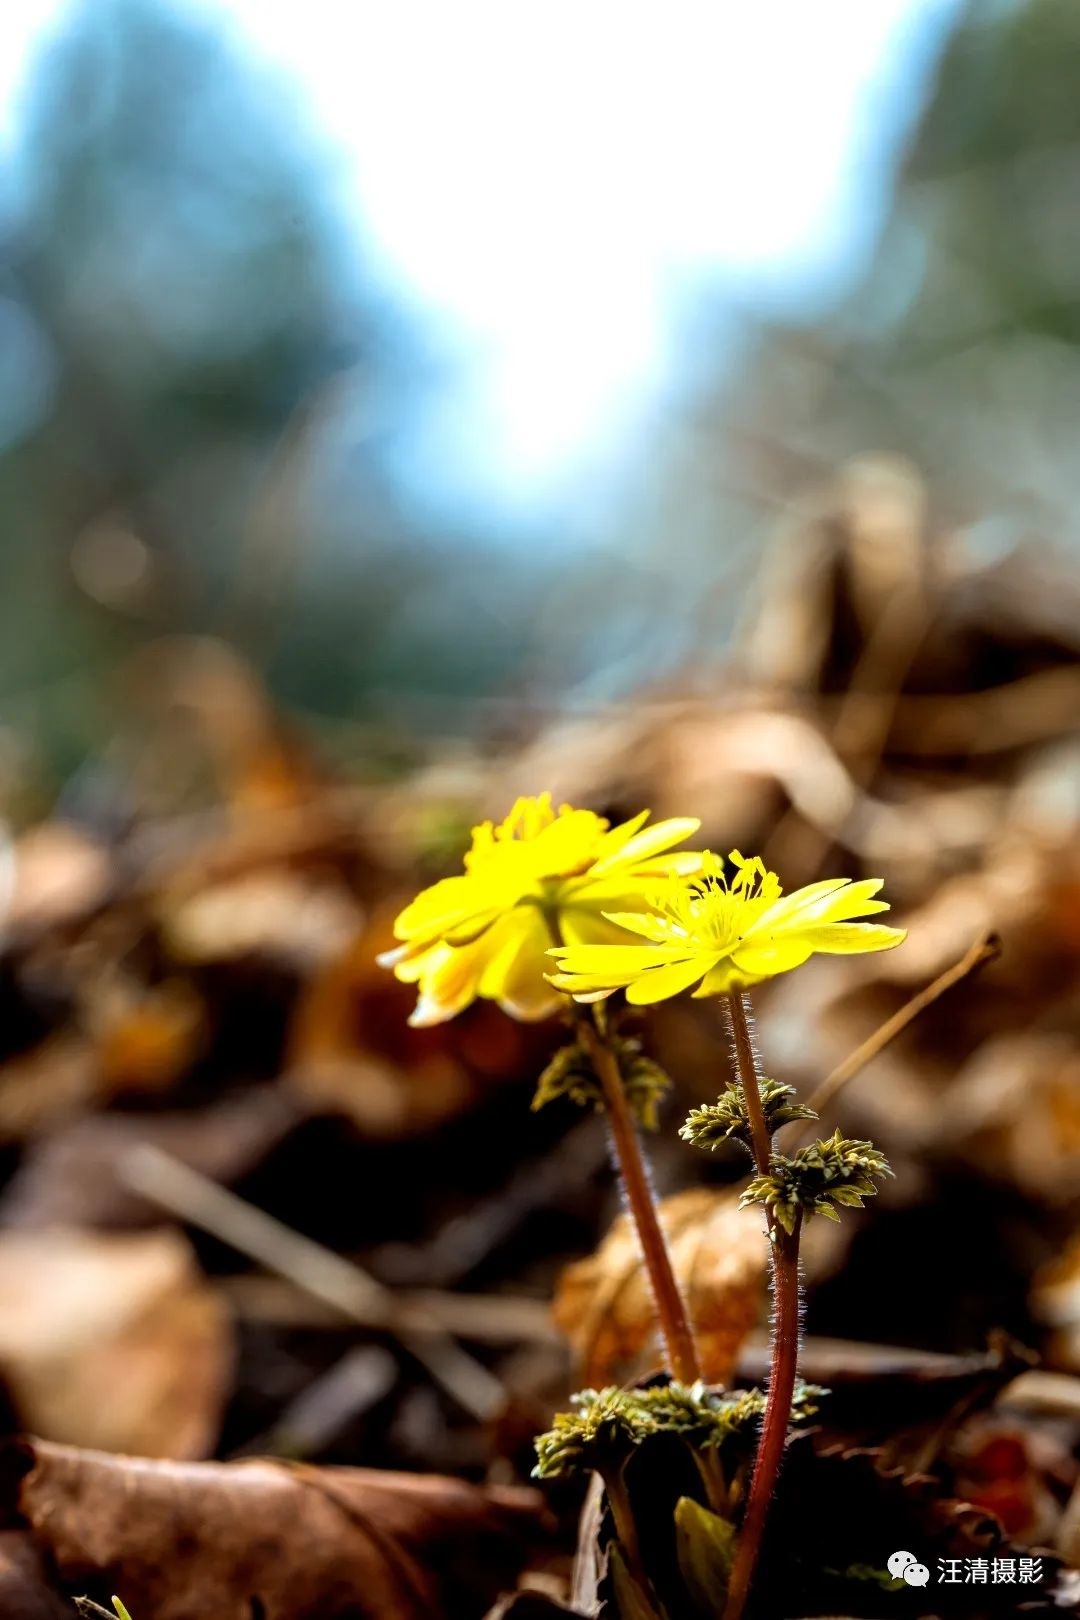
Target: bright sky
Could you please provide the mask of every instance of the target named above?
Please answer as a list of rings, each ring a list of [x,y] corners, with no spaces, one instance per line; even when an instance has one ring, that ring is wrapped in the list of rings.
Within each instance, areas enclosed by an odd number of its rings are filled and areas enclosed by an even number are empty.
[[[314,120],[343,155],[343,175],[401,296],[464,350],[459,385],[431,426],[433,457],[509,490],[535,490],[624,429],[673,373],[674,344],[686,288],[719,276],[742,301],[784,304],[826,295],[856,268],[874,235],[882,171],[916,105],[922,70],[958,0],[599,0],[183,0],[190,9],[224,16],[251,47],[297,80]],[[0,7],[0,139],[17,124],[17,89],[38,33],[66,9],[67,0],[6,0]]]

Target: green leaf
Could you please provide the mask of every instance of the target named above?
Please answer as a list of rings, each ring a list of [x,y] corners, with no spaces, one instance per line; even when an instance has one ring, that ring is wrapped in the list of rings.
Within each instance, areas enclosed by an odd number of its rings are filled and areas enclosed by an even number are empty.
[[[651,1597],[629,1572],[620,1549],[614,1543],[608,1548],[609,1568],[619,1620],[667,1620],[664,1610],[656,1605]]]
[[[131,1616],[120,1598],[114,1595],[111,1600],[119,1620],[131,1620]]]
[[[675,1511],[678,1561],[682,1576],[695,1603],[705,1615],[712,1616],[722,1612],[726,1598],[737,1533],[733,1524],[706,1509],[690,1497],[681,1497]]]
[[[841,1571],[826,1568],[823,1573],[852,1581],[875,1586],[884,1592],[893,1593],[905,1590],[905,1583],[902,1579],[893,1577],[888,1570],[860,1563],[851,1565]]]

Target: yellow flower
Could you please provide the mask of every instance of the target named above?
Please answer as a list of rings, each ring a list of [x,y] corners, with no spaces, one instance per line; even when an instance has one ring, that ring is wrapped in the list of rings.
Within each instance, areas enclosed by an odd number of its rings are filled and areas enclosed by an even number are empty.
[[[815,952],[847,954],[885,950],[900,944],[906,936],[903,930],[856,920],[889,909],[887,903],[871,898],[882,888],[882,880],[827,879],[783,896],[778,878],[757,858],[748,860],[735,850],[729,858],[733,874],[726,873],[723,859],[705,852],[699,875],[670,883],[645,914],[604,913],[610,922],[643,938],[647,943],[569,943],[548,952],[559,962],[551,983],[582,1001],[597,1000],[623,988],[630,1003],[647,1004],[666,999],[697,985],[695,996],[707,996],[745,987],[801,965]]]
[[[548,793],[518,800],[502,824],[485,823],[475,828],[463,874],[445,879],[422,891],[397,917],[394,932],[403,945],[378,959],[402,980],[419,985],[419,1000],[409,1022],[422,1027],[452,1018],[479,996],[496,1000],[509,1014],[524,1020],[542,1019],[565,1001],[546,976],[546,953],[553,943],[597,943],[628,938],[622,927],[603,914],[636,915],[663,881],[698,869],[700,855],[670,850],[700,827],[696,818],[676,818],[646,826],[648,811],[615,828],[594,812],[562,806],[556,813]]]

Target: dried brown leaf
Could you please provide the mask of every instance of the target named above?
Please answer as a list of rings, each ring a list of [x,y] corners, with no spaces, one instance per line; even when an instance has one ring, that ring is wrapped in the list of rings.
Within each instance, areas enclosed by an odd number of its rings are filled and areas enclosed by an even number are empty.
[[[0,1530],[0,1616],[5,1620],[73,1620],[73,1610],[52,1584],[45,1555],[29,1533],[19,1530]]]
[[[168,944],[177,959],[185,963],[204,964],[260,955],[298,964],[307,970],[334,959],[359,926],[360,910],[341,884],[319,881],[309,875],[274,866],[205,885],[192,894],[176,895],[167,891],[161,903],[162,924]]]
[[[184,1458],[206,1456],[216,1437],[232,1365],[232,1335],[228,1308],[197,1270],[187,1242],[175,1232],[161,1229],[146,1234],[102,1236],[70,1231],[0,1234],[0,1371],[21,1424],[48,1438],[110,1450]]]
[[[64,1587],[97,1597],[117,1590],[133,1615],[163,1620],[417,1620],[465,1620],[481,1616],[502,1588],[512,1585],[530,1544],[538,1538],[538,1497],[528,1489],[483,1489],[454,1479],[358,1469],[316,1469],[260,1460],[235,1464],[184,1464],[116,1457],[38,1442],[12,1442],[0,1456],[0,1498],[10,1522],[28,1524]],[[24,1611],[0,1607],[0,1620],[24,1620]]]
[[[41,1135],[92,1105],[99,1097],[99,1069],[92,1041],[80,1034],[58,1031],[27,1052],[0,1066],[0,1141],[19,1141]]]
[[[767,1253],[759,1213],[739,1208],[737,1191],[692,1187],[662,1202],[659,1213],[693,1325],[704,1377],[719,1384],[728,1381],[744,1338],[759,1318],[764,1293]],[[634,1230],[624,1213],[615,1222],[595,1254],[568,1267],[561,1275],[554,1306],[555,1319],[580,1359],[582,1381],[592,1385],[625,1382],[656,1361],[656,1317]]]
[[[108,896],[115,875],[107,849],[80,829],[61,820],[52,820],[26,831],[14,847],[14,884],[6,926],[20,937],[80,921],[95,910]]]
[[[983,1174],[1016,1187],[1033,1199],[1061,1205],[1080,1194],[1080,1060],[1071,1037],[1028,1032],[987,1041],[950,1088],[937,1128],[963,1158]]]

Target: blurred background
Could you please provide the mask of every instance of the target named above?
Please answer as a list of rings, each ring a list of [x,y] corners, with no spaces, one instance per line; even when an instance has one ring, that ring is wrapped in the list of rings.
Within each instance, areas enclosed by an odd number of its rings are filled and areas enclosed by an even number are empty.
[[[598,1120],[527,1105],[558,1030],[517,1026],[485,1004],[440,1031],[408,1031],[409,993],[372,965],[402,898],[457,863],[472,820],[544,788],[609,814],[699,815],[714,846],[761,851],[790,887],[828,875],[882,875],[910,942],[882,958],[816,961],[761,993],[762,1039],[775,1070],[808,1089],[978,941],[1000,935],[1001,956],[954,987],[843,1090],[825,1124],[876,1138],[899,1172],[873,1208],[808,1255],[810,1335],[975,1356],[1003,1329],[1065,1375],[1080,1371],[1080,456],[1080,10],[1073,0],[896,0],[646,6],[305,0],[8,0],[0,12],[0,811],[11,829],[0,984],[0,1381],[18,1421],[52,1438],[170,1456],[270,1451],[510,1476],[583,1364],[599,1382],[650,1367],[647,1304],[603,1365],[571,1330],[576,1367],[548,1314],[563,1268],[595,1247],[619,1208]],[[722,1085],[715,1029],[681,1002],[658,1015],[653,1036],[677,1083],[653,1152],[661,1191],[686,1190],[695,1309],[728,1320],[732,1282],[712,1260],[742,1250],[727,1226],[741,1160],[695,1156],[674,1135],[681,1112]],[[433,1311],[472,1359],[470,1397],[419,1361],[371,1304],[337,1312],[238,1236],[214,1195],[221,1183]],[[1032,1541],[1051,1533],[1078,1473],[1072,1430],[1046,1459],[1022,1427],[1008,1456],[1011,1510]],[[754,1230],[736,1317],[765,1311],[760,1234]],[[966,1452],[950,1464],[968,1500],[988,1502],[1002,1480],[964,1476]],[[919,1295],[895,1286],[918,1253]],[[507,1424],[491,1436],[492,1387]]]
[[[671,674],[716,667],[753,598],[760,552],[789,505],[859,451],[903,453],[927,480],[937,512],[985,557],[1043,541],[1074,545],[1078,164],[1072,72],[1080,23],[1069,0],[890,0],[744,8],[685,0],[667,12],[591,7],[403,6],[257,5],[248,0],[11,0],[1,21],[0,507],[8,587],[1,608],[4,800],[42,805],[112,729],[117,676],[137,647],[168,632],[220,635],[257,670],[278,702],[342,752],[370,746],[369,727],[401,741],[485,733],[531,711],[599,704]]]

